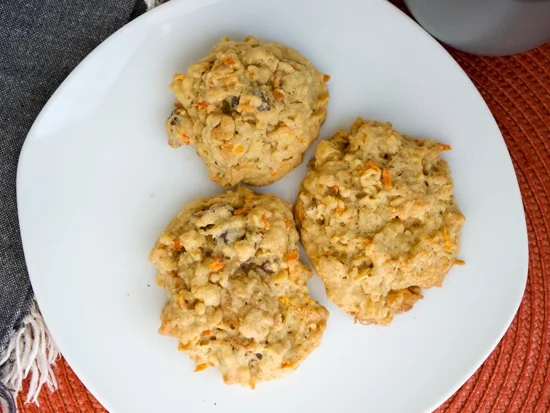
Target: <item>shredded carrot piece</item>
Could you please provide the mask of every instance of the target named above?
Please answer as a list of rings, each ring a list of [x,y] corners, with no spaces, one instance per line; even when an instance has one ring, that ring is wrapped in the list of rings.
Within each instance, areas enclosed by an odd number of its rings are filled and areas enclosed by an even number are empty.
[[[281,365],[281,368],[291,368],[295,366],[291,363],[287,362],[283,362]]]
[[[234,215],[239,215],[245,212],[249,209],[249,204],[250,204],[252,200],[252,196],[250,195],[249,195],[243,207],[238,209],[234,212]]]
[[[247,211],[248,209],[248,207],[246,205],[241,208],[237,209],[234,213],[234,215],[239,215]]]
[[[448,144],[438,143],[443,151],[447,151],[452,149],[453,148],[449,145]]]
[[[368,246],[369,245],[373,244],[372,243],[372,240],[366,239],[364,239],[363,243]]]
[[[204,363],[197,365],[194,371],[195,372],[199,372],[205,370],[207,367],[208,369],[208,364]]]
[[[366,166],[361,168],[361,167],[356,168],[355,171],[360,174],[362,174],[368,170],[369,168],[378,171],[380,171],[380,169],[376,163],[372,161],[368,161],[370,162],[367,162]],[[348,153],[350,152],[345,152]]]
[[[255,384],[252,378],[252,376],[249,381],[249,385],[250,389],[254,390],[255,388]]]
[[[176,239],[174,242],[174,249],[178,250],[182,248],[180,241]]]
[[[295,131],[291,128],[287,126],[282,126],[277,129],[277,133],[281,136],[288,136],[295,135]],[[284,163],[283,161],[282,163]]]
[[[336,213],[339,215],[340,215],[345,211],[345,207],[339,207],[336,209]]]
[[[209,80],[208,83],[208,85],[212,87],[213,85],[214,87],[214,82],[211,80]]]
[[[287,261],[293,261],[297,259],[298,257],[298,248],[293,249],[295,250],[286,253],[286,257]]]
[[[339,187],[335,185],[336,186],[331,187],[333,188],[337,195],[339,192]]]
[[[174,107],[178,109],[183,109],[183,105],[181,103],[177,102],[173,104]]]
[[[385,187],[387,189],[391,188],[392,186],[390,171],[386,169],[384,169],[382,173],[382,180]]]
[[[244,152],[244,149],[242,145],[237,145],[235,148],[233,144],[225,144],[221,146],[224,150],[231,151],[236,153],[240,153]],[[214,129],[215,132],[218,129]]]
[[[443,233],[444,241],[444,248],[446,251],[450,251],[452,249],[452,245],[450,237],[448,233],[446,232]]]
[[[285,164],[284,160],[283,163],[282,161],[278,169],[279,170],[273,170],[271,173],[272,176],[276,176],[277,175],[279,171],[283,169],[285,165]]]
[[[207,329],[208,330],[204,330],[203,332],[203,336],[204,335],[208,336],[211,335],[211,331]]]
[[[323,80],[324,82],[328,82],[331,78],[331,76],[327,74],[324,74],[323,76]]]
[[[224,266],[223,262],[219,259],[216,259],[214,262],[209,265],[208,264],[208,269],[209,268],[216,271],[220,270]]]
[[[190,141],[188,135],[183,132],[182,131],[181,135],[183,142],[184,140],[185,145],[189,145],[190,143]]]
[[[293,249],[295,250],[286,253],[286,259],[288,267],[289,276],[291,275],[291,271],[293,262],[298,258],[298,248]]]
[[[200,101],[195,102],[196,105],[204,109],[207,109],[208,106],[206,102]]]
[[[378,171],[380,170],[380,169],[376,163],[372,161],[369,161],[367,164],[367,166]]]
[[[273,84],[274,89],[278,89],[280,87],[280,83],[277,75],[274,75],[273,78],[272,82]]]
[[[305,140],[305,138],[300,137],[296,137],[297,140],[301,142],[304,142]]]
[[[290,219],[289,218],[285,218],[285,225],[286,229],[289,229],[290,228],[292,223]]]
[[[454,265],[458,265],[460,266],[465,265],[465,261],[464,260],[456,259]]]
[[[262,216],[262,219],[266,229],[269,229],[270,228],[270,224],[268,223],[266,214],[265,212]]]
[[[328,251],[324,251],[324,255],[327,256],[327,257],[333,255]]]
[[[230,57],[227,57],[223,59],[223,61],[226,65],[231,66],[235,64],[236,63],[234,59]]]
[[[283,91],[280,89],[274,89],[273,91],[273,95],[274,99],[278,101],[282,101],[285,99],[285,95]]]

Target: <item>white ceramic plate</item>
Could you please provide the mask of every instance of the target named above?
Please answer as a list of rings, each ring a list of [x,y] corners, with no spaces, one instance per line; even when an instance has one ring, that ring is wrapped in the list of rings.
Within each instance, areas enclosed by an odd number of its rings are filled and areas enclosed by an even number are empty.
[[[78,67],[53,96],[30,131],[21,156],[18,174],[18,203],[25,253],[33,287],[48,325],[61,350],[82,381],[111,412],[302,412],[307,411],[378,412],[422,412],[434,408],[457,389],[477,368],[499,341],[517,310],[525,286],[527,270],[527,238],[521,199],[513,167],[496,123],[476,89],[450,56],[423,30],[388,2],[363,0],[331,1],[188,0],[171,2],[137,19],[107,40]],[[398,316],[390,327],[353,325],[353,320],[328,301],[318,278],[310,282],[314,296],[329,308],[331,315],[323,343],[298,369],[283,380],[261,384],[254,390],[224,384],[216,368],[195,374],[187,355],[176,351],[176,340],[158,335],[159,316],[166,294],[154,284],[155,271],[146,258],[157,236],[182,206],[193,199],[223,192],[208,179],[204,165],[191,148],[172,149],[168,147],[163,125],[175,101],[168,87],[172,76],[200,57],[222,36],[241,38],[248,34],[285,43],[307,55],[321,71],[333,76],[328,85],[332,96],[322,139],[351,124],[356,116],[392,121],[399,131],[452,144],[453,150],[445,155],[452,169],[458,203],[467,218],[460,256],[468,265],[453,268],[441,289],[432,289],[409,313]],[[306,171],[305,163],[274,186],[260,188],[292,202]]]

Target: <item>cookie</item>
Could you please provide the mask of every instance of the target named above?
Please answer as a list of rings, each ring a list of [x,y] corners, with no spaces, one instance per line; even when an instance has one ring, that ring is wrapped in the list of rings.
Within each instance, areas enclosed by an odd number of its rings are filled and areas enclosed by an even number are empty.
[[[256,186],[267,185],[279,180],[302,162],[303,154],[318,136],[320,128],[326,118],[329,95],[325,83],[329,77],[318,72],[310,61],[292,49],[277,43],[266,43],[249,36],[242,42],[232,41],[227,37],[213,47],[211,54],[189,67],[186,74],[175,74],[171,86],[179,102],[166,123],[170,146],[193,145],[207,167],[211,179],[225,187],[230,187],[240,182]]]
[[[169,300],[162,311],[159,333],[179,339],[179,350],[186,352],[196,364],[196,371],[218,365],[226,383],[254,386],[259,382],[280,378],[292,371],[319,345],[326,326],[328,311],[310,297],[306,283],[311,275],[310,269],[300,262],[297,247],[298,236],[289,204],[272,195],[259,195],[244,187],[238,187],[235,191],[211,198],[197,200],[184,207],[168,226],[158,240],[149,257],[157,269],[157,283],[166,289]]]
[[[388,325],[396,314],[410,310],[417,300],[422,298],[421,290],[441,285],[449,269],[456,264],[462,225],[465,221],[453,197],[453,185],[448,164],[440,158],[440,152],[452,149],[447,145],[427,140],[412,139],[393,130],[390,123],[359,119],[352,126],[350,132],[340,131],[328,140],[320,142],[310,165],[310,171],[302,184],[295,208],[295,214],[303,245],[317,273],[324,281],[329,299],[362,323]]]

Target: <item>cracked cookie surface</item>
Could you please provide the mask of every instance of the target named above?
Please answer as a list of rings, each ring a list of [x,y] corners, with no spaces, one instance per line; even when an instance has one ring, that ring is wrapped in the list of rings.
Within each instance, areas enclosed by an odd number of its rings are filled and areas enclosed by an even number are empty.
[[[389,324],[396,313],[407,311],[422,297],[421,290],[441,285],[448,271],[457,261],[461,229],[465,220],[456,204],[448,163],[439,158],[441,151],[452,149],[447,145],[427,140],[412,139],[393,130],[390,123],[357,119],[350,132],[340,131],[328,140],[319,143],[310,165],[310,171],[302,184],[295,207],[295,214],[303,245],[317,273],[324,281],[329,299],[364,324]]]
[[[184,207],[160,236],[148,259],[157,267],[157,282],[166,289],[169,300],[162,311],[159,333],[177,338],[180,343],[178,348],[187,353],[197,365],[196,371],[212,366],[218,365],[226,383],[254,386],[258,382],[280,378],[293,370],[319,345],[326,326],[328,311],[310,297],[306,283],[311,275],[310,269],[299,261],[297,244],[298,236],[289,204],[272,195],[260,195],[244,187],[237,187],[235,191],[211,198],[197,200]]]
[[[170,146],[193,145],[207,167],[211,179],[226,188],[241,182],[257,186],[270,184],[280,179],[302,162],[303,154],[318,136],[320,128],[326,118],[326,111],[329,95],[325,83],[329,77],[318,72],[310,61],[296,51],[281,44],[261,42],[249,35],[242,43],[225,38],[213,47],[211,54],[189,67],[186,74],[175,74],[171,86],[179,102],[166,123]]]

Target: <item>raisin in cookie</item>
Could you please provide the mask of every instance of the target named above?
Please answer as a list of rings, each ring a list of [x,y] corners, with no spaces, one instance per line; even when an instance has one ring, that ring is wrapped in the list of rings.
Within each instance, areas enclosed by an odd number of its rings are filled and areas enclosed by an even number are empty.
[[[189,67],[186,74],[175,74],[171,86],[179,102],[166,123],[170,146],[193,145],[206,164],[211,179],[225,187],[229,187],[241,182],[256,186],[270,184],[280,179],[302,162],[303,154],[319,135],[319,130],[326,117],[326,109],[329,97],[325,82],[329,77],[318,72],[310,61],[294,50],[277,43],[263,43],[250,36],[242,42],[232,41],[226,38],[213,47],[211,54]]]
[[[456,204],[448,164],[439,157],[441,151],[450,149],[450,146],[427,140],[411,139],[393,130],[390,123],[358,119],[352,126],[350,132],[340,131],[329,140],[320,142],[310,165],[311,170],[302,184],[295,208],[296,220],[301,232],[301,240],[317,272],[324,280],[328,297],[338,306],[355,317],[356,321],[366,324],[373,323],[387,325],[392,321],[394,314],[410,310],[416,301],[422,298],[421,289],[440,286],[447,272],[456,262],[462,226],[465,220]]]
[[[237,383],[254,387],[255,383],[280,378],[294,369],[319,345],[326,326],[328,311],[309,296],[306,283],[312,272],[299,260],[297,244],[298,236],[289,204],[272,195],[259,195],[244,187],[239,187],[234,191],[216,197],[194,201],[182,209],[159,238],[149,258],[158,270],[157,281],[167,292],[169,301],[162,310],[160,334],[176,337],[180,342],[179,349],[188,353],[197,366],[196,371],[212,366],[219,365],[224,381],[229,384]]]

